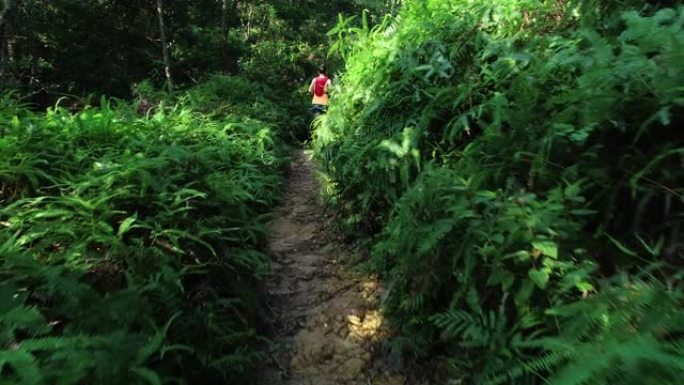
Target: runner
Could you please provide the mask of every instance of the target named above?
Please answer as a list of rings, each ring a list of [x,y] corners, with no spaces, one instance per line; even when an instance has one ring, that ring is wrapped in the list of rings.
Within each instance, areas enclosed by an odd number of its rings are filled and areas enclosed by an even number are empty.
[[[310,110],[313,114],[314,118],[326,112],[327,107],[329,100],[328,91],[331,84],[331,79],[327,76],[325,65],[320,65],[318,71],[319,75],[312,80],[308,91],[313,94],[312,105]]]

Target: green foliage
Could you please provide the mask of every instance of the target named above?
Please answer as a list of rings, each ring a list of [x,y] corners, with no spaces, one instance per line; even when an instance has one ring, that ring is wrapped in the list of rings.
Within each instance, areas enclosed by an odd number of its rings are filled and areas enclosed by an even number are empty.
[[[633,275],[648,266],[657,277],[678,278],[682,263],[683,168],[684,140],[674,132],[684,118],[684,8],[660,2],[528,1],[503,1],[406,1],[390,25],[352,27],[353,19],[344,19],[329,33],[338,40],[332,48],[348,59],[332,105],[315,130],[313,148],[324,169],[335,204],[349,229],[375,237],[370,266],[385,275],[390,290],[384,307],[400,333],[391,346],[399,354],[421,356],[438,353],[450,357],[453,379],[465,383],[650,383],[673,384],[682,376],[680,287]],[[647,319],[650,314],[667,318],[660,326]],[[595,320],[608,318],[610,327],[598,328]]]
[[[546,311],[559,325],[559,336],[531,339],[517,343],[518,348],[545,351],[541,357],[515,358],[521,363],[506,374],[487,380],[489,384],[514,382],[524,373],[553,373],[547,381],[554,384],[609,384],[617,382],[632,384],[674,384],[678,382],[684,367],[681,335],[684,313],[681,307],[682,291],[681,285],[674,286],[672,280],[666,285],[647,273],[632,278],[624,273],[607,280],[596,296],[573,303],[556,307]]]
[[[4,128],[0,142],[0,281],[0,375],[4,382],[22,384],[124,384],[199,383],[220,381],[249,383],[251,369],[261,358],[259,279],[268,269],[267,258],[257,250],[264,237],[263,215],[276,199],[280,183],[279,169],[283,161],[276,126],[238,114],[260,115],[260,109],[236,102],[251,94],[253,86],[241,79],[217,78],[178,97],[176,101],[166,100],[142,116],[124,102],[102,99],[99,108],[89,108],[73,113],[57,106],[42,114],[33,113],[6,97],[0,107],[0,119]],[[223,102],[219,90],[232,96]],[[205,113],[198,106],[212,105]]]
[[[19,89],[31,97],[31,101],[42,107],[51,105],[63,95],[81,97],[89,94],[130,97],[130,85],[150,78],[158,86],[165,78],[161,42],[155,1],[127,0],[54,0],[48,4],[39,0],[8,0],[0,2],[0,27],[5,32],[0,38],[0,87]],[[314,74],[319,62],[325,59],[326,31],[333,26],[337,13],[355,12],[362,5],[352,0],[325,2],[309,0],[283,0],[275,1],[253,0],[197,0],[193,1],[163,1],[165,29],[171,62],[171,73],[176,84],[182,87],[204,81],[208,74],[219,72],[244,75],[250,79],[268,84],[293,111],[305,110],[307,104],[303,94],[291,91]],[[297,123],[304,123],[306,118],[303,112]]]

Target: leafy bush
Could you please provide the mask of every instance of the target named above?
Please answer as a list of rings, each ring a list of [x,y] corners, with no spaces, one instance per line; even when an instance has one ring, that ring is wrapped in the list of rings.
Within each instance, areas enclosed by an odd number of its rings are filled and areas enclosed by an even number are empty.
[[[133,108],[122,102],[102,100],[100,108],[88,108],[74,114],[56,106],[43,114],[33,113],[6,96],[0,108],[3,130],[0,142],[0,311],[0,373],[4,382],[27,384],[158,384],[166,382],[199,383],[223,381],[250,382],[250,370],[261,356],[259,278],[268,270],[267,258],[257,250],[264,236],[262,216],[276,199],[280,182],[279,169],[283,162],[276,126],[233,114],[228,106],[223,113],[205,113],[195,107],[211,101],[218,110],[231,93],[210,83],[187,92],[178,102],[157,106],[149,116],[139,117]],[[235,93],[250,93],[249,85],[237,79],[222,79]]]
[[[340,38],[335,47],[348,61],[334,103],[315,131],[314,149],[333,190],[332,201],[341,212],[349,229],[375,236],[370,266],[384,274],[390,289],[385,308],[400,334],[391,342],[395,352],[420,356],[438,353],[450,357],[453,378],[464,383],[549,383],[560,384],[609,383],[672,383],[684,374],[680,336],[682,243],[684,140],[673,131],[684,118],[684,8],[636,2],[602,3],[591,1],[513,1],[495,4],[485,1],[408,1],[391,24],[349,29],[342,24],[332,32]],[[604,352],[601,361],[582,356],[588,352]],[[649,311],[665,318],[660,325],[649,318]],[[645,268],[651,273],[637,276]]]

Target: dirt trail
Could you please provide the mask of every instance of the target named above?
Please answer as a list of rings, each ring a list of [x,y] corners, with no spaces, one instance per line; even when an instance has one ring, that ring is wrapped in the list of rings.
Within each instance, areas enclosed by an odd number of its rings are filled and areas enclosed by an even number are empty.
[[[313,166],[304,153],[300,151],[295,154],[285,188],[283,202],[276,210],[270,224],[271,232],[268,247],[272,260],[272,274],[267,285],[269,292],[269,305],[274,315],[272,326],[276,347],[270,354],[262,385],[394,385],[407,384],[403,376],[392,372],[378,353],[380,345],[388,334],[378,309],[382,293],[377,281],[351,272],[350,263],[354,256],[340,245],[330,227],[330,216],[320,202],[317,184],[312,175]]]

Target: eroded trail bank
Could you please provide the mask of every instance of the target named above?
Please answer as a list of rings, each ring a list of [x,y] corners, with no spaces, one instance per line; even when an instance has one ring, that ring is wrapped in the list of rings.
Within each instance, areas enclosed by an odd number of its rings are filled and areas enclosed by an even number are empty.
[[[285,188],[283,202],[274,212],[268,249],[272,259],[272,274],[268,283],[269,305],[273,314],[272,327],[275,347],[270,356],[263,385],[365,385],[372,384],[395,385],[408,383],[403,376],[390,370],[379,353],[381,345],[388,334],[378,309],[382,291],[376,280],[353,273],[350,268],[355,258],[353,254],[344,250],[330,226],[331,219],[319,199],[318,186],[313,176],[313,165],[304,153],[300,151],[295,154]]]

